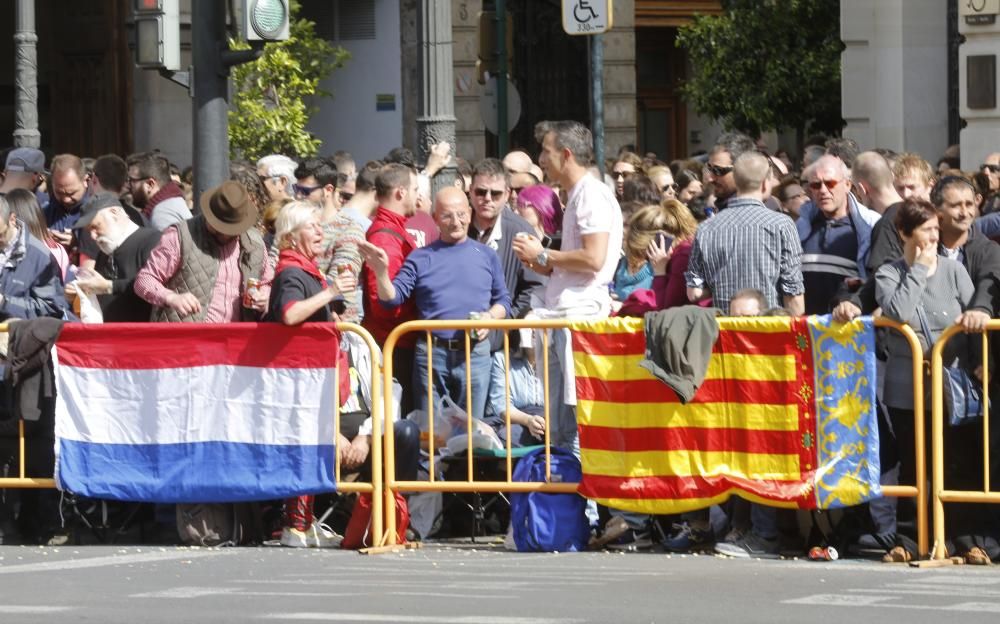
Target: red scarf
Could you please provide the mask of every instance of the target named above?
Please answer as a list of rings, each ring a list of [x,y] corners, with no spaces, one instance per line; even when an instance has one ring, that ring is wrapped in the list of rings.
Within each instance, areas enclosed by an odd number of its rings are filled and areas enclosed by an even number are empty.
[[[298,268],[313,276],[319,281],[321,285],[326,286],[326,280],[320,271],[315,261],[307,257],[296,249],[284,249],[280,251],[277,265],[275,271],[275,278],[282,271],[289,268]]]
[[[179,197],[183,198],[184,194],[180,186],[176,183],[172,181],[165,185],[155,194],[148,200],[147,204],[143,210],[143,214],[150,220],[153,212],[157,204],[174,197]]]

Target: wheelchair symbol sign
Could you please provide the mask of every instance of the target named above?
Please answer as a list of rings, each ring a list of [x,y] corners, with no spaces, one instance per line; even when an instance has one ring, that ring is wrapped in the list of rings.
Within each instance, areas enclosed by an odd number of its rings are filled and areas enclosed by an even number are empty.
[[[562,0],[562,17],[564,31],[571,35],[592,35],[604,33],[612,28],[612,0]]]

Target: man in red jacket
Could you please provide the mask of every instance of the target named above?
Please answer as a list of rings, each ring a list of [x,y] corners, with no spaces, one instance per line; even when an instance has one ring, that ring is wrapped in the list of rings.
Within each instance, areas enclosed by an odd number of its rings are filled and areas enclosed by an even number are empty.
[[[406,219],[415,213],[418,193],[417,177],[411,168],[401,164],[388,164],[381,169],[376,178],[375,187],[378,206],[366,235],[368,242],[386,251],[388,258],[388,272],[390,280],[396,276],[410,252],[417,248],[417,243],[405,228]],[[377,343],[383,344],[391,331],[399,324],[418,318],[412,299],[397,308],[387,309],[379,304],[375,274],[365,266],[362,273],[365,288],[363,325],[372,335]],[[413,360],[413,350],[417,333],[404,336],[394,351],[393,364],[394,376],[403,389],[400,411],[404,418],[413,408],[412,382]]]

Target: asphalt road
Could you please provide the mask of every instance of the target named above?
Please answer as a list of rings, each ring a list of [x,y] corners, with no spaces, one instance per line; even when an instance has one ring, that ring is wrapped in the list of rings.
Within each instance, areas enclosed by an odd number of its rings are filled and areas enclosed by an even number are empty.
[[[519,554],[488,547],[462,548],[426,545],[421,549],[375,556],[339,551],[302,551],[275,547],[224,549],[92,546],[50,548],[32,547],[0,547],[0,623],[23,622],[129,622],[378,622],[464,624],[526,624],[727,622],[876,622],[939,623],[948,617],[964,623],[1000,622],[1000,569],[960,567],[918,570],[902,566],[863,562],[751,561],[708,556],[597,553]]]

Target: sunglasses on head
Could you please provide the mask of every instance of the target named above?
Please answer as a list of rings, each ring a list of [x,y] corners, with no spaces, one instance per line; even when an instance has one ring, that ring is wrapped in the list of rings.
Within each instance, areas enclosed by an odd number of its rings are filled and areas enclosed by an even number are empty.
[[[721,177],[726,175],[733,171],[734,167],[732,166],[721,166],[710,163],[706,163],[705,167],[713,176],[717,177]]]
[[[815,191],[818,191],[824,186],[831,191],[842,181],[839,180],[820,180],[816,181],[812,181],[808,184],[811,189]]]
[[[480,198],[484,198],[489,194],[493,200],[497,201],[501,199],[505,192],[504,190],[489,189],[483,188],[474,188],[473,192],[475,196]]]

